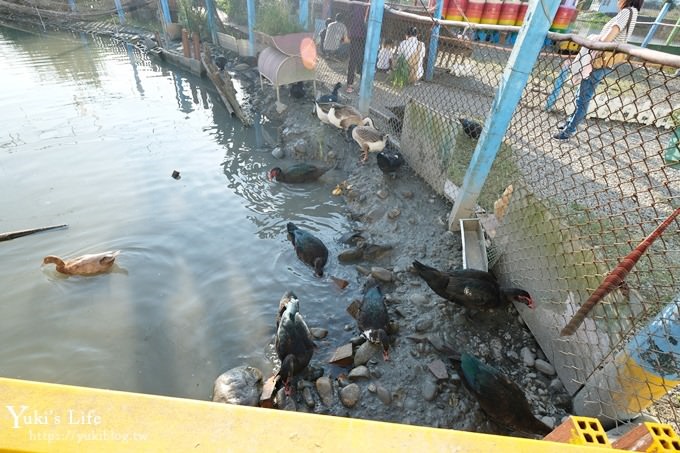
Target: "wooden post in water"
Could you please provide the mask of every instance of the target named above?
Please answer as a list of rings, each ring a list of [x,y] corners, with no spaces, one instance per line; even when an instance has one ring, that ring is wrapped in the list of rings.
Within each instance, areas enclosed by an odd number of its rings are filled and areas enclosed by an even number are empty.
[[[200,36],[198,32],[194,32],[192,33],[193,45],[193,58],[200,61],[201,50],[200,45]]]
[[[191,52],[189,44],[188,33],[186,29],[182,29],[182,45],[183,53],[184,57],[189,58],[191,57]]]

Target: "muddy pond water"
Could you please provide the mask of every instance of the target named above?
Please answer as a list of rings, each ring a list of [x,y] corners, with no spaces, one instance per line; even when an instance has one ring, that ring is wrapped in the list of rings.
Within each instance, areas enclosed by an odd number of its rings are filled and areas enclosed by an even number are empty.
[[[266,374],[273,369],[265,348],[274,333],[274,320],[279,298],[288,288],[297,292],[309,326],[327,328],[336,345],[355,334],[342,329],[350,320],[344,311],[350,298],[331,283],[329,275],[348,278],[350,271],[337,264],[338,239],[348,228],[340,200],[329,194],[341,176],[334,169],[317,184],[293,187],[267,181],[266,170],[278,162],[262,144],[262,128],[276,138],[275,126],[262,119],[262,127],[245,128],[228,114],[204,81],[189,74],[153,63],[132,47],[87,35],[50,33],[37,36],[0,27],[0,168],[0,232],[65,223],[69,228],[0,242],[0,376],[202,399],[210,398],[214,379],[225,370],[245,363],[260,367]],[[327,243],[332,254],[325,277],[319,279],[297,259],[284,230],[289,220],[314,232]],[[41,266],[45,254],[67,257],[116,249],[122,250],[113,272],[95,277],[63,277],[51,266]],[[175,169],[182,175],[178,181],[170,176]]]

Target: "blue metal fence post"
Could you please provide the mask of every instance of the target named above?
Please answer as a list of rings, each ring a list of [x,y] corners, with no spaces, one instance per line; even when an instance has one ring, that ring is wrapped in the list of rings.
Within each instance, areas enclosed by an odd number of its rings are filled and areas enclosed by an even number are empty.
[[[123,8],[122,7],[121,0],[115,0],[115,4],[119,19],[121,25],[125,25],[126,22]]]
[[[172,20],[168,2],[168,0],[160,0],[161,7],[162,13],[162,17],[166,25],[167,24],[172,23]]]
[[[474,212],[474,208],[495,158],[514,111],[521,97],[523,91],[559,5],[561,0],[531,0],[524,23],[521,29],[506,66],[490,112],[486,119],[483,130],[465,175],[462,186],[449,217],[449,230],[456,231],[460,230],[459,219],[468,217]]]
[[[646,36],[640,46],[645,48],[653,38],[660,24],[663,20],[670,9],[672,5],[672,0],[667,0],[664,4],[661,10],[657,16],[654,23]]]
[[[430,81],[434,74],[434,67],[435,67],[438,44],[440,29],[440,24],[437,22],[435,26],[433,27],[430,40],[427,65],[425,73],[425,80]],[[438,21],[441,17],[443,12],[443,0],[437,0],[435,10],[433,14],[433,18]]]
[[[215,4],[213,0],[205,0],[206,9],[207,13],[207,18],[208,26],[210,31],[213,44],[217,44],[218,42],[215,21]]]
[[[309,5],[308,0],[299,0],[299,22],[302,27],[303,27],[306,31],[308,27],[308,23]]]
[[[247,7],[248,29],[249,57],[255,56],[255,44],[254,29],[256,17],[255,14],[255,7],[254,0],[247,0]]]
[[[375,76],[377,57],[380,44],[380,40],[382,21],[384,9],[384,0],[371,0],[370,7],[367,30],[367,34],[364,51],[364,57],[360,87],[358,109],[365,114],[368,112],[372,95],[372,89]]]

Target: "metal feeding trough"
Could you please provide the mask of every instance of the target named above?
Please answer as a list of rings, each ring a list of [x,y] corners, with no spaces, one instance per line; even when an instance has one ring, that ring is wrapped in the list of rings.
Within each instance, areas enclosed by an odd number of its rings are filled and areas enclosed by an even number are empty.
[[[480,219],[474,218],[468,219],[460,219],[460,227],[462,243],[463,259],[463,269],[476,269],[488,272],[488,259],[483,228]]]
[[[305,38],[311,39],[311,33],[295,33],[281,36],[265,36],[264,43],[268,46],[260,52],[258,59],[258,67],[261,85],[263,77],[270,81],[276,90],[277,98],[277,111],[285,110],[285,105],[280,102],[279,86],[307,80],[312,80],[314,84],[314,89],[316,93],[315,68],[306,66],[301,54],[301,45]]]

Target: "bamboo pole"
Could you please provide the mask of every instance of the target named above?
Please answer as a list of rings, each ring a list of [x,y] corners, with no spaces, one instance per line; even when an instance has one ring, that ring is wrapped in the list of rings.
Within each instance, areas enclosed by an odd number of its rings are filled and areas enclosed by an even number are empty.
[[[0,233],[0,242],[6,241],[25,236],[40,232],[47,231],[55,229],[59,229],[68,227],[67,223],[66,224],[58,225],[36,228],[14,231],[15,232]]]

